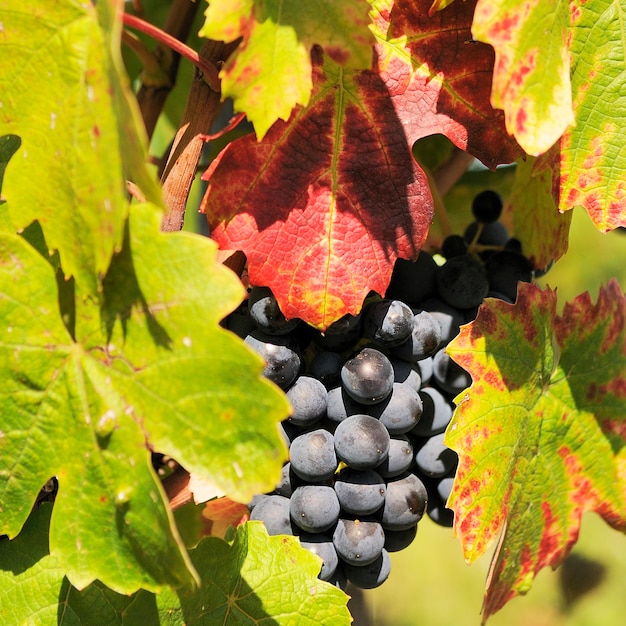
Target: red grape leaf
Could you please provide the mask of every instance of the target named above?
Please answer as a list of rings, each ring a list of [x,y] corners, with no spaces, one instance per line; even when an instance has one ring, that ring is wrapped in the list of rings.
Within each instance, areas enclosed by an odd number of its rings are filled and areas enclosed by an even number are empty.
[[[241,43],[225,63],[220,73],[223,97],[232,97],[237,111],[245,111],[260,140],[277,119],[287,120],[295,106],[308,104],[312,89],[310,52],[313,44],[320,44],[331,58],[345,67],[370,69],[373,39],[369,30],[368,5],[364,0],[302,0],[298,2],[243,0],[211,0],[206,12],[206,21],[200,32],[201,36],[230,42],[242,37]]]
[[[456,398],[458,406],[444,441],[459,454],[459,468],[448,504],[455,512],[455,534],[459,537],[468,563],[481,555],[500,533],[500,538],[492,561],[483,607],[484,621],[516,595],[527,593],[538,570],[561,563],[576,541],[583,511],[596,511],[613,527],[626,532],[626,298],[615,280],[601,289],[596,305],[586,293],[565,306],[562,316],[556,314],[556,292],[520,282],[516,305],[488,298],[481,307],[476,322],[463,326],[459,335],[448,347],[451,356],[473,376],[471,388]]]
[[[507,130],[516,137],[520,144],[529,154],[538,155],[548,150],[574,121],[570,79],[570,53],[569,49],[570,3],[564,0],[552,2],[538,2],[534,0],[478,0],[472,31],[476,38],[494,46],[496,53],[496,62],[493,74],[492,103],[505,112]]]
[[[437,133],[444,134],[459,147],[475,155],[491,167],[519,156],[519,147],[505,134],[502,114],[491,109],[488,86],[493,57],[490,47],[479,44],[468,45],[473,2],[459,4],[459,11],[441,11],[432,19],[427,18],[427,1],[397,2],[377,1],[371,13],[376,25],[376,71],[355,71],[342,68],[327,60],[313,65],[314,88],[309,106],[295,110],[288,122],[277,121],[259,144],[251,135],[230,143],[202,177],[210,182],[201,209],[207,213],[212,235],[222,249],[242,249],[248,257],[250,283],[271,287],[286,317],[299,317],[322,330],[347,313],[357,314],[368,291],[385,292],[396,258],[416,258],[431,222],[433,205],[425,174],[411,157],[411,146],[417,139]],[[410,41],[427,39],[429,45],[421,47],[398,38],[397,27],[410,35]]]
[[[429,0],[376,0],[372,13],[378,44],[376,48],[378,70],[387,86],[398,116],[404,125],[411,143],[421,138],[438,133],[445,135],[460,149],[470,152],[490,168],[502,163],[510,163],[522,154],[520,147],[505,129],[503,112],[493,108],[490,102],[490,90],[494,59],[493,48],[472,39],[471,26],[476,0],[468,0],[428,16]]]
[[[202,177],[210,181],[202,206],[208,216],[213,238],[225,249],[241,249],[247,254],[250,283],[270,286],[287,318],[299,317],[322,330],[346,313],[357,313],[368,291],[385,292],[396,257],[416,258],[432,218],[432,200],[425,174],[411,157],[411,147],[390,103],[385,86],[374,72],[351,73],[333,64],[314,65],[314,91],[309,106],[294,113],[288,122],[276,122],[260,143],[251,134],[228,145]]]
[[[573,213],[569,212],[563,214],[558,211],[554,199],[552,188],[552,179],[550,171],[546,169],[536,171],[537,158],[529,157],[524,161],[520,160],[516,169],[513,187],[506,203],[506,212],[511,213],[516,237],[521,241],[525,256],[531,260],[536,268],[542,269],[563,256],[567,251],[570,225]]]

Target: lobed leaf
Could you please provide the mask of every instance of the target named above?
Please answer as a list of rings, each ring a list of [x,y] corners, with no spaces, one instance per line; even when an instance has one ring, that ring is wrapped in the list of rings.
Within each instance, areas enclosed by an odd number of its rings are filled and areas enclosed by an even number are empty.
[[[493,75],[492,102],[495,107],[504,110],[508,132],[514,136],[527,153],[536,156],[549,149],[575,120],[572,106],[569,39],[570,29],[570,3],[564,0],[545,2],[534,0],[479,0],[476,7],[472,32],[475,38],[493,46],[497,55]]]
[[[373,41],[368,28],[368,3],[364,0],[304,0],[295,4],[281,0],[262,2],[251,0],[211,0],[205,14],[206,20],[200,32],[201,36],[231,42],[241,37],[242,41],[220,71],[223,97],[232,97],[236,110],[244,112],[253,125],[260,140],[271,126],[277,119],[288,120],[295,105],[307,106],[311,93],[311,49],[316,44],[322,46],[328,56],[346,68],[370,68]]]
[[[241,249],[247,254],[251,283],[271,287],[286,317],[299,317],[322,330],[347,313],[356,314],[370,290],[385,293],[396,258],[416,258],[432,219],[432,200],[424,172],[412,159],[411,146],[420,137],[440,132],[493,167],[518,156],[520,148],[505,134],[502,115],[492,110],[485,81],[490,75],[493,57],[487,45],[469,45],[472,3],[459,4],[459,12],[443,11],[428,19],[426,0],[397,2],[376,2],[372,11],[377,39],[375,71],[347,71],[328,60],[314,64],[314,90],[309,106],[296,110],[287,122],[277,121],[260,143],[248,136],[231,143],[212,164],[203,177],[210,182],[201,208],[207,213],[213,239],[224,249]]]
[[[8,0],[4,6],[0,44],[0,92],[4,94],[0,111],[0,134],[11,133],[21,138],[21,146],[9,167],[3,192],[10,205],[10,216],[16,228],[22,229],[38,219],[50,248],[59,251],[65,276],[74,276],[85,292],[96,294],[113,254],[121,248],[128,205],[122,156],[129,161],[126,174],[142,184],[148,197],[158,201],[157,187],[147,174],[145,141],[138,130],[137,116],[121,116],[137,109],[128,104],[130,91],[121,74],[119,54],[119,12],[123,4],[120,0],[97,4],[68,0],[32,4]]]
[[[299,546],[298,538],[287,536],[268,536],[262,522],[249,522],[240,526],[229,543],[215,537],[205,538],[191,554],[194,563],[206,584],[198,591],[180,591],[176,594],[170,592],[158,595],[157,600],[162,625],[196,624],[261,624],[327,626],[349,625],[352,620],[346,606],[348,598],[342,591],[330,584],[319,580],[320,558]]]
[[[447,349],[456,362],[470,372],[473,382],[468,391],[455,398],[458,406],[444,441],[459,454],[459,467],[448,505],[455,511],[455,533],[460,539],[467,561],[475,560],[500,535],[487,583],[483,611],[485,620],[518,593],[527,593],[538,570],[549,565],[555,568],[567,555],[577,539],[582,513],[596,510],[611,526],[626,532],[626,485],[624,470],[626,459],[626,298],[615,281],[602,288],[595,306],[586,293],[565,307],[562,317],[556,314],[556,293],[520,282],[516,305],[488,298],[481,307],[475,323],[465,325]]]
[[[517,238],[521,241],[525,256],[532,261],[535,267],[542,269],[560,258],[567,252],[569,232],[572,216],[571,212],[563,214],[557,210],[552,190],[552,178],[550,170],[542,169],[536,172],[538,160],[532,156],[524,160],[519,160],[516,169],[514,183],[506,203],[506,210],[512,213],[514,229]]]
[[[0,235],[0,315],[5,323],[0,330],[0,369],[4,383],[0,396],[0,532],[14,537],[24,524],[41,486],[54,475],[60,485],[50,528],[50,551],[61,563],[71,583],[81,589],[97,578],[119,593],[193,583],[198,578],[181,543],[151,461],[151,450],[163,452],[231,496],[244,501],[274,486],[287,453],[277,425],[288,413],[287,400],[260,375],[262,363],[232,335],[218,327],[218,321],[240,301],[244,288],[230,271],[215,263],[215,245],[203,238],[185,233],[160,234],[158,216],[152,207],[137,205],[131,211],[129,233],[123,250],[115,257],[104,281],[101,304],[76,294],[74,327],[66,327],[60,313],[55,279],[51,265],[21,238],[14,235]]]

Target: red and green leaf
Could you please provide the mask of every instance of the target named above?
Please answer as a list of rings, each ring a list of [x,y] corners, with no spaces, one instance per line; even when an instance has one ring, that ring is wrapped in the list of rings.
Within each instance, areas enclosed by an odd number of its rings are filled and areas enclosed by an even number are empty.
[[[551,147],[574,121],[571,92],[569,39],[570,29],[570,3],[564,0],[545,2],[534,0],[478,0],[472,30],[476,39],[492,45],[497,53],[493,75],[492,104],[505,112],[507,129],[518,141],[527,153],[537,156]]]
[[[329,57],[344,67],[367,69],[371,64],[373,39],[369,30],[368,5],[365,0],[314,0],[305,0],[295,3],[278,0],[263,2],[252,0],[211,0],[206,12],[206,21],[200,32],[202,36],[229,42],[241,37],[242,41],[227,61],[220,73],[223,96],[233,98],[236,111],[244,111],[254,126],[260,140],[277,119],[288,120],[295,105],[307,106],[311,93],[311,50],[314,44],[321,45]]]
[[[431,19],[427,17],[427,1],[412,2],[376,2],[372,14],[377,38],[375,71],[352,71],[340,67],[328,60],[314,66],[314,92],[309,106],[296,110],[287,122],[278,121],[259,144],[250,136],[234,141],[218,156],[204,176],[210,182],[203,204],[215,239],[223,249],[241,249],[247,254],[251,282],[272,288],[285,315],[301,318],[322,330],[346,313],[357,313],[367,292],[385,293],[396,258],[416,258],[432,219],[432,201],[425,174],[411,157],[411,145],[419,138],[438,133],[446,135],[459,147],[476,155],[491,167],[519,156],[519,146],[504,132],[503,117],[490,107],[488,85],[493,57],[489,47],[470,43],[471,3],[459,13],[444,10]],[[399,34],[406,31],[412,36],[406,42]]]
[[[570,551],[577,538],[583,512],[596,511],[612,526],[626,532],[626,373],[623,366],[626,349],[626,299],[615,280],[601,290],[595,306],[587,293],[565,307],[562,317],[556,314],[556,292],[521,283],[515,306],[489,298],[481,308],[475,322],[464,327],[448,349],[453,358],[472,374],[472,387],[457,398],[458,408],[446,435],[446,444],[458,452],[460,462],[449,504],[455,512],[455,532],[461,541],[467,561],[474,561],[500,535],[487,585],[483,610],[485,620],[514,596],[528,591],[536,574],[544,567],[558,565]]]

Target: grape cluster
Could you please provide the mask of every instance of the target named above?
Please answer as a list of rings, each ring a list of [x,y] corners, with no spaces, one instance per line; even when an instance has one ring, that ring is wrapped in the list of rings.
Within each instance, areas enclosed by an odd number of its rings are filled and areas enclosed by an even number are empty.
[[[415,262],[398,259],[386,296],[369,295],[359,316],[344,316],[322,334],[297,319],[286,320],[269,288],[252,286],[248,300],[226,320],[226,325],[265,359],[264,375],[284,390],[292,406],[292,414],[281,426],[289,448],[289,461],[284,465],[281,480],[271,493],[256,496],[250,504],[251,519],[263,521],[269,533],[297,535],[302,545],[322,557],[321,579],[343,586],[348,581],[361,588],[373,588],[383,583],[390,571],[389,553],[406,548],[414,539],[419,522],[425,514],[438,524],[451,527],[454,513],[444,506],[450,493],[458,459],[455,452],[446,447],[442,439],[454,409],[453,398],[471,384],[470,375],[446,355],[445,348],[458,332],[461,325],[474,319],[483,298],[490,296],[514,302],[519,281],[532,280],[532,267],[499,219],[503,205],[499,195],[488,190],[475,197],[472,208],[474,219],[463,235],[446,238],[438,260],[423,251]]]

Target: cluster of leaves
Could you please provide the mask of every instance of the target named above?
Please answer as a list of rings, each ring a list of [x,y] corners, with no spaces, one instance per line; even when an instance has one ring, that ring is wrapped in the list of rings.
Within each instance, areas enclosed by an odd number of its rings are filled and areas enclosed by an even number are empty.
[[[218,323],[245,295],[236,276],[216,262],[216,243],[196,235],[158,232],[163,200],[149,168],[140,117],[120,58],[122,0],[21,3],[9,0],[0,26],[0,180],[4,201],[0,206],[0,483],[0,613],[4,623],[20,623],[36,613],[45,620],[143,622],[149,616],[164,623],[237,623],[240,615],[286,623],[349,623],[345,594],[315,578],[320,562],[289,538],[269,538],[259,524],[244,524],[224,538],[199,538],[197,509],[174,517],[152,462],[153,451],[173,457],[214,493],[242,502],[274,485],[287,452],[276,425],[290,411],[284,395],[260,377],[262,363]],[[240,43],[221,70],[222,91],[253,124],[256,132],[229,143],[204,174],[209,185],[202,205],[219,248],[244,250],[252,283],[271,286],[285,312],[322,329],[346,313],[356,313],[369,290],[384,293],[396,258],[415,258],[429,233],[434,203],[426,172],[413,158],[412,147],[420,138],[440,134],[490,167],[518,160],[515,188],[509,202],[523,247],[539,268],[565,253],[570,209],[582,205],[602,231],[626,224],[622,177],[626,169],[620,76],[626,63],[620,7],[609,0],[561,3],[514,0],[330,0],[295,3],[211,0],[201,36]],[[462,459],[451,500],[457,535],[470,562],[500,534],[484,607],[485,619],[514,595],[526,592],[540,568],[560,563],[576,540],[582,511],[597,510],[616,529],[624,530],[626,443],[626,298],[616,283],[603,288],[596,304],[583,295],[557,316],[554,291],[524,286],[515,306],[486,301],[478,317],[450,347],[451,355],[472,374],[473,386],[463,395],[446,440]],[[54,505],[35,505],[41,487],[54,475],[60,485]],[[132,180],[147,201],[129,204],[125,181]]]

